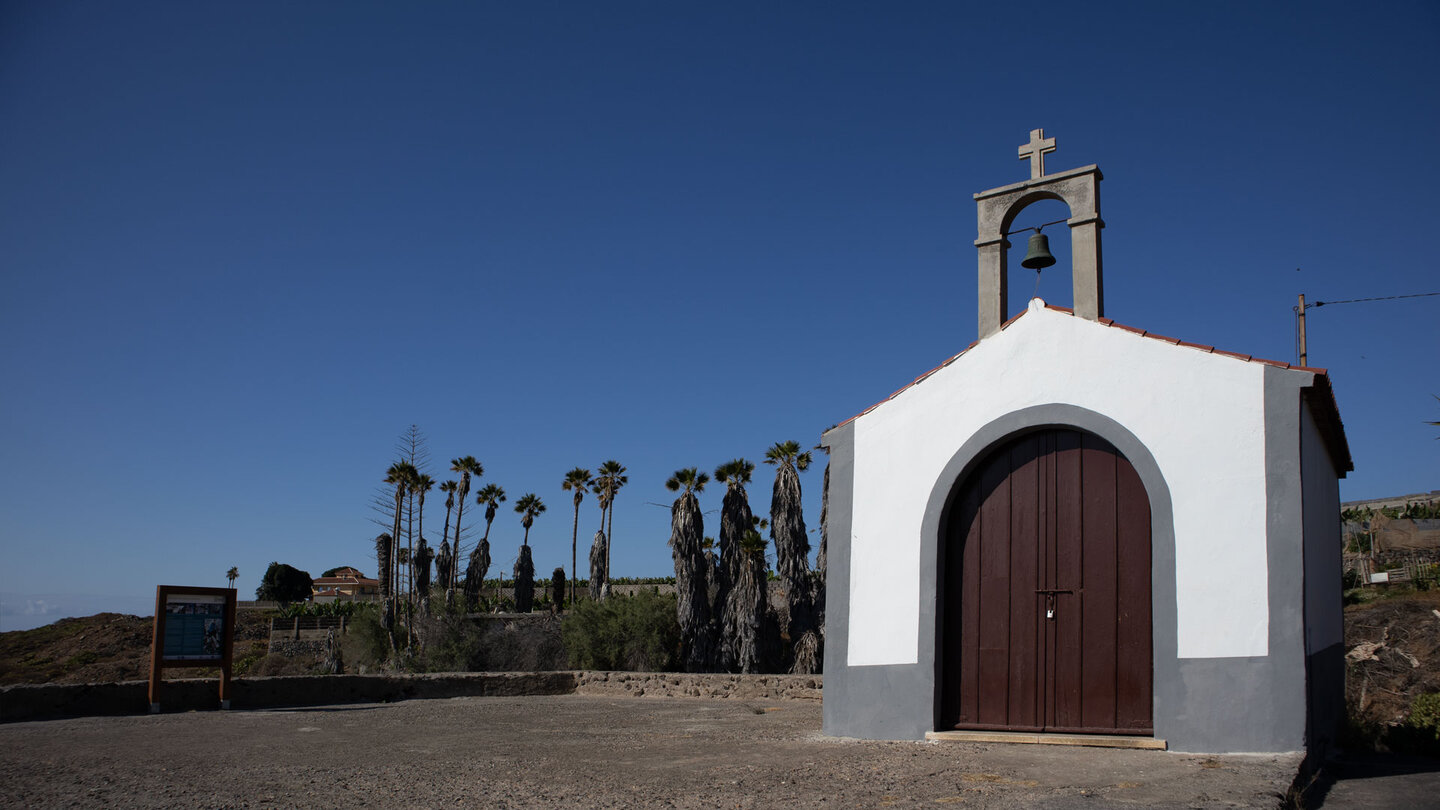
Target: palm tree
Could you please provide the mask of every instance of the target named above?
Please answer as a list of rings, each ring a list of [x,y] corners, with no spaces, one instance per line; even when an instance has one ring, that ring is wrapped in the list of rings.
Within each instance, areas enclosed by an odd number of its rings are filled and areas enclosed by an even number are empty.
[[[672,506],[672,531],[670,542],[676,572],[677,616],[681,631],[682,654],[687,671],[698,672],[712,668],[715,657],[715,650],[702,543],[703,533],[703,518],[696,495],[709,480],[709,476],[695,468],[678,469],[666,482],[667,489],[681,493]]]
[[[386,576],[391,585],[382,616],[382,624],[386,624],[387,629],[393,627],[395,612],[395,585],[398,580],[398,542],[401,532],[404,499],[412,481],[418,474],[415,467],[407,462],[396,462],[389,467],[384,482],[395,486],[393,528],[389,536],[392,548],[385,554],[388,568]]]
[[[611,568],[610,549],[613,545],[613,505],[619,490],[628,483],[627,468],[614,459],[602,463],[598,469],[598,476],[596,480],[597,494],[603,490],[602,507],[602,527],[606,536],[606,570],[608,578]],[[609,516],[608,525],[604,525],[607,511]]]
[[[572,563],[570,583],[570,601],[573,607],[575,599],[575,583],[577,579],[578,515],[581,502],[593,479],[590,470],[583,468],[577,467],[566,473],[561,487],[566,491],[573,491],[574,517],[572,529]]]
[[[434,487],[435,481],[431,476],[417,473],[410,483],[410,491],[413,496],[418,496],[418,509],[416,513],[418,533],[421,546],[425,545],[423,533],[423,512],[427,492]],[[417,561],[412,541],[410,559],[410,577],[409,600],[413,604],[417,594],[415,576]]]
[[[442,552],[448,545],[450,519],[453,508],[455,504],[455,495],[458,490],[459,482],[452,480],[448,480],[441,483],[439,486],[440,491],[446,494],[446,516],[445,523],[442,533]]]
[[[413,558],[413,562],[416,567],[416,585],[423,611],[428,615],[430,611],[431,601],[430,587],[431,583],[431,566],[436,554],[422,536],[417,550]]]
[[[442,543],[442,547],[434,559],[436,582],[442,583],[450,579],[456,563],[455,557],[448,543]]]
[[[765,618],[768,607],[768,590],[765,555],[765,541],[759,531],[748,527],[743,530],[737,545],[738,570],[727,601],[726,626],[726,643],[730,645],[731,667],[743,673],[753,673],[761,670],[765,657]]]
[[[487,571],[491,560],[490,547],[488,541],[490,530],[497,513],[498,505],[506,501],[506,493],[502,488],[494,484],[486,484],[477,494],[477,505],[484,505],[486,526],[484,534],[472,556],[480,554],[484,561],[483,571]],[[477,589],[483,586],[483,573],[480,582],[476,584]]]
[[[470,491],[472,476],[477,478],[483,475],[483,465],[471,455],[452,460],[451,471],[459,473],[461,477],[458,489],[458,508],[456,516],[453,550],[455,563],[452,567],[451,577],[446,583],[447,603],[453,596],[461,542],[461,524],[466,500]]]
[[[238,577],[238,567],[231,567],[227,572],[226,576],[228,581],[228,587],[233,590],[235,581]]]
[[[741,617],[746,609],[739,601],[731,605],[730,595],[733,587],[741,575],[742,559],[741,545],[746,532],[752,531],[753,518],[745,488],[750,483],[755,467],[754,463],[742,458],[736,458],[716,468],[714,479],[727,485],[722,505],[719,543],[720,551],[720,563],[717,570],[719,584],[716,595],[716,612],[722,617],[721,666],[727,670],[735,667],[738,661],[736,643]]]
[[[783,632],[797,648],[805,634],[814,633],[813,606],[808,560],[809,547],[801,503],[802,496],[798,472],[807,469],[811,462],[811,453],[801,451],[798,442],[786,441],[777,443],[766,452],[766,463],[776,466],[776,477],[772,492],[770,530],[776,556],[776,567],[786,590],[789,619],[788,626]],[[805,641],[807,648],[814,649],[815,639]]]
[[[528,532],[532,525],[535,517],[547,510],[541,499],[533,493],[527,493],[519,498],[514,507],[516,513],[521,514],[522,526],[524,530],[522,545],[528,546]]]
[[[517,612],[525,613],[529,612],[533,603],[534,569],[530,548],[528,544],[528,533],[536,516],[544,512],[546,508],[540,498],[533,493],[528,493],[517,499],[514,510],[520,515],[524,534],[520,551],[515,568],[515,599]]]
[[[391,601],[391,567],[394,542],[391,534],[383,533],[375,538],[380,597],[381,601],[381,624],[384,629],[392,652],[394,651],[393,616]]]
[[[480,592],[492,561],[489,552],[488,542],[481,540],[470,554],[463,587],[463,596],[467,611],[477,606]]]
[[[599,601],[608,595],[608,571],[606,567],[606,555],[608,547],[604,530],[597,530],[594,536],[589,556],[590,573],[589,584],[589,594],[592,601]]]
[[[596,478],[593,484],[593,490],[596,495],[596,502],[600,509],[600,526],[593,537],[590,555],[590,568],[589,589],[592,600],[601,600],[609,597],[608,573],[609,545],[606,527],[606,516],[610,504],[611,490],[610,482],[603,475]]]

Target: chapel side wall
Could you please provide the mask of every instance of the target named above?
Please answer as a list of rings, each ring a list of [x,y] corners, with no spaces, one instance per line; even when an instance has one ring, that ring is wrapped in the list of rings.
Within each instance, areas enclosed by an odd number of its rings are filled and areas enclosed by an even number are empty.
[[[1341,530],[1338,516],[1340,509],[1337,469],[1307,401],[1302,398],[1301,462],[1304,527],[1307,699],[1310,717],[1305,741],[1312,753],[1322,757],[1335,742],[1343,719],[1344,685]]]
[[[823,691],[823,732],[830,736],[872,739],[921,739],[932,727],[929,697],[933,690],[933,678],[929,678],[919,664],[880,666],[851,666],[848,661],[849,629],[852,620],[850,595],[852,518],[854,490],[854,422],[827,431],[822,442],[829,448],[830,484],[828,499],[828,524],[826,602],[827,618]]]
[[[1302,751],[1306,745],[1305,570],[1301,450],[1300,388],[1314,379],[1311,373],[1266,366],[1263,373],[1265,523],[1251,540],[1264,545],[1267,570],[1265,587],[1269,616],[1266,655],[1181,659],[1177,681],[1170,686],[1178,703],[1176,733],[1169,735],[1172,750],[1199,753],[1265,753]],[[1205,497],[1202,490],[1189,497]]]

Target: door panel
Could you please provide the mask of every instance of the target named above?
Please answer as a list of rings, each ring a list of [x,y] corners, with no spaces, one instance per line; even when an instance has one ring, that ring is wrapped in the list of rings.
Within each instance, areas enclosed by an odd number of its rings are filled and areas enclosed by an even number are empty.
[[[1150,564],[1149,508],[1144,488],[1128,461],[1098,436],[1053,428],[1010,441],[986,456],[958,492],[945,555],[941,708],[941,726],[1150,734],[1151,719]]]

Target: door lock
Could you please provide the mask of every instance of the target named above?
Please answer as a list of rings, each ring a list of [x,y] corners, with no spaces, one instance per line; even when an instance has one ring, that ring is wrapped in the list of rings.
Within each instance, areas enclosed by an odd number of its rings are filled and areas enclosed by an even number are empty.
[[[1074,593],[1073,589],[1036,589],[1036,594],[1044,594],[1046,598],[1046,620],[1052,620],[1055,618],[1056,606],[1056,594],[1070,594]]]

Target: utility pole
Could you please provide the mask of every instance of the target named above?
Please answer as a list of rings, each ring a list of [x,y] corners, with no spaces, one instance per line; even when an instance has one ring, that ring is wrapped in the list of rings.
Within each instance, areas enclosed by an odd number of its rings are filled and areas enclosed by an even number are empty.
[[[1304,293],[1299,294],[1298,310],[1299,365],[1303,367],[1307,367],[1306,314],[1306,306]]]

